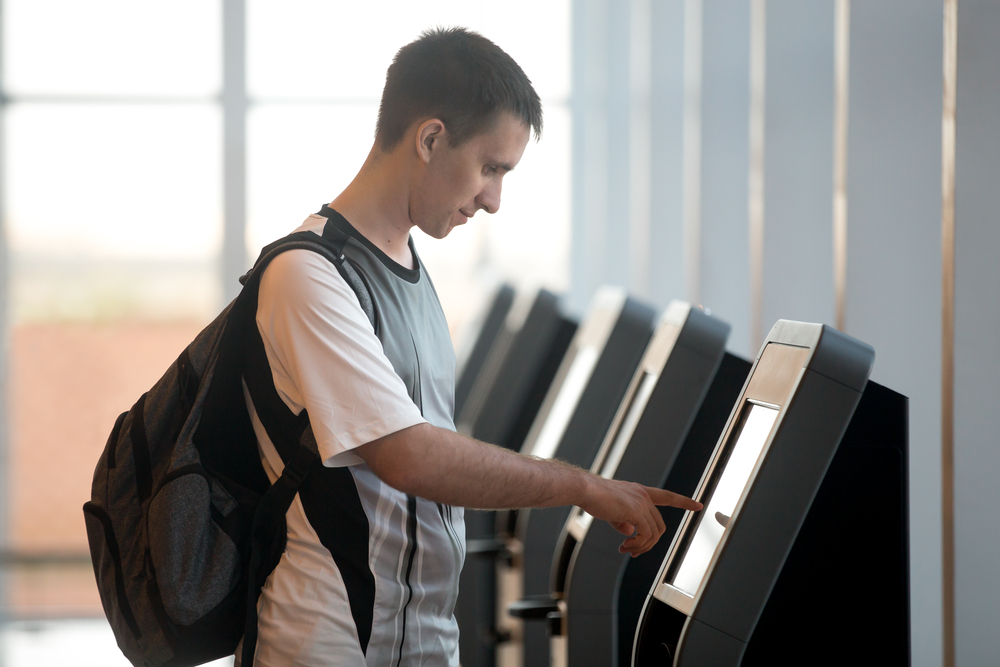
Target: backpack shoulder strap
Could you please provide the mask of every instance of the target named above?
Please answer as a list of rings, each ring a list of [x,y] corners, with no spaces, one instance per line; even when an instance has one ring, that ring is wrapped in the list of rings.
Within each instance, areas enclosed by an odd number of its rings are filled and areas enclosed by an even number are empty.
[[[345,255],[344,247],[349,239],[346,235],[318,237],[310,231],[290,235],[264,248],[253,268],[239,280],[244,286],[230,315],[231,323],[242,333],[243,359],[243,376],[259,419],[283,461],[284,468],[280,476],[261,499],[253,519],[248,581],[245,630],[241,663],[252,666],[258,629],[256,607],[261,587],[276,565],[285,546],[286,532],[285,515],[301,484],[320,459],[305,410],[296,415],[291,412],[277,393],[263,343],[256,326],[256,314],[261,276],[271,261],[281,253],[294,249],[304,249],[319,253],[331,262],[355,293],[364,312],[376,330],[378,322],[376,311],[367,285]]]
[[[345,280],[355,293],[363,310],[369,319],[377,335],[379,328],[378,314],[372,298],[370,289],[362,274],[346,256],[344,250],[351,237],[335,224],[332,220],[328,220],[323,231],[322,238],[331,243],[333,247],[340,249],[338,269]]]
[[[362,308],[376,332],[378,328],[378,315],[366,282],[344,254],[344,247],[350,238],[328,223],[321,238],[311,232],[295,233],[265,247],[252,270],[240,279],[244,286],[231,313],[236,329],[243,331],[243,376],[261,422],[282,459],[287,463],[295,456],[299,439],[308,425],[308,417],[304,411],[298,415],[293,415],[277,393],[264,347],[255,323],[260,281],[266,267],[281,253],[294,249],[306,249],[327,257],[355,293]]]

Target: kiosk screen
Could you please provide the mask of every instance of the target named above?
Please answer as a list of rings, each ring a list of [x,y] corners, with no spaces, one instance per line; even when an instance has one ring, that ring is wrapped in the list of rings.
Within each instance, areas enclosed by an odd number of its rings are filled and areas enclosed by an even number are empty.
[[[697,591],[737,503],[748,481],[778,414],[778,409],[750,402],[741,428],[724,461],[724,469],[715,475],[717,480],[710,491],[711,495],[709,499],[701,498],[706,507],[699,513],[696,527],[679,564],[675,566],[672,586],[693,597]]]

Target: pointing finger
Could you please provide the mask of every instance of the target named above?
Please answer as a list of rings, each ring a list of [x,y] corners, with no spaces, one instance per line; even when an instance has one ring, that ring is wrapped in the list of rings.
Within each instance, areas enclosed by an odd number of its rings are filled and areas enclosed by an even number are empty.
[[[667,490],[650,487],[646,487],[647,492],[654,505],[661,506],[670,506],[693,511],[701,510],[703,507],[702,503],[693,500],[685,496],[680,495]]]

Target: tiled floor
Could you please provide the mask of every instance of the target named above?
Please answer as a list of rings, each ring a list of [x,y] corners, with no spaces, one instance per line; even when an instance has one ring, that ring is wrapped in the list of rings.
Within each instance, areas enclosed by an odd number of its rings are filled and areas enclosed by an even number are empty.
[[[77,667],[131,667],[117,646],[109,625],[104,619],[64,619],[60,620],[20,622],[10,623],[0,631],[0,667],[63,667],[68,664]],[[228,667],[233,665],[233,658],[207,663],[211,667]]]

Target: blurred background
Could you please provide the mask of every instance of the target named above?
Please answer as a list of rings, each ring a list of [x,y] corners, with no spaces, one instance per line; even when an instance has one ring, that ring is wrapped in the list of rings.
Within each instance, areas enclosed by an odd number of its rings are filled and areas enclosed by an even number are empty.
[[[732,351],[751,358],[776,318],[826,322],[876,346],[874,379],[911,397],[911,629],[914,665],[995,664],[1000,581],[992,562],[996,551],[1000,412],[998,329],[1000,325],[1000,67],[1000,9],[989,0],[668,0],[444,0],[345,2],[330,0],[0,0],[0,331],[4,335],[0,371],[0,665],[125,665],[104,618],[94,583],[80,506],[89,496],[91,473],[116,417],[153,383],[192,338],[238,290],[238,280],[262,246],[292,230],[349,184],[371,147],[384,73],[397,49],[433,26],[463,26],[479,31],[505,49],[525,70],[543,100],[546,128],[505,183],[500,213],[480,216],[439,242],[414,233],[416,245],[433,277],[456,340],[500,280],[564,293],[567,309],[580,314],[598,285],[613,282],[662,309],[674,297],[703,305],[733,325]],[[947,93],[957,85],[957,149],[948,143]],[[961,45],[957,79],[944,68],[950,35]],[[958,24],[944,20],[957,5]]]

